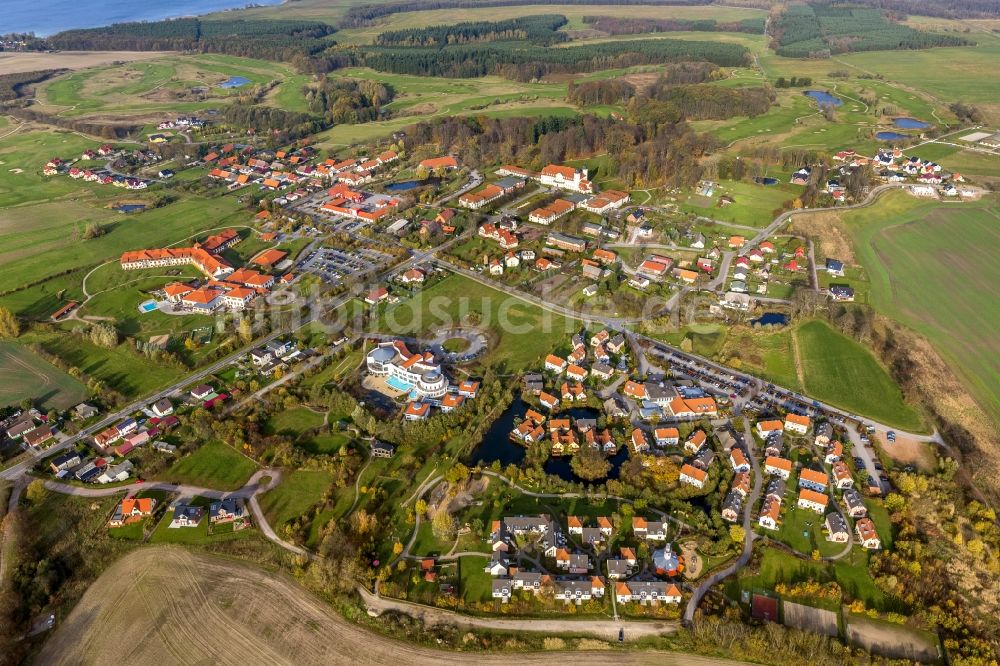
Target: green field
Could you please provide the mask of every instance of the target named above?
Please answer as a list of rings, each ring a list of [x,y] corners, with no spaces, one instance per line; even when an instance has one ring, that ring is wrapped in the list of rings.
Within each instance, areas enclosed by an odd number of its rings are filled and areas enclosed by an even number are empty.
[[[836,331],[823,321],[813,320],[803,324],[794,331],[798,345],[798,352],[803,374],[805,391],[809,396],[840,407],[910,431],[921,431],[926,427],[922,418],[914,409],[905,403],[898,387],[886,371],[866,348]]]
[[[917,200],[901,192],[879,199],[879,215],[847,214],[842,218],[855,239],[855,251],[871,277],[871,302],[876,308],[927,337],[944,358],[955,368],[994,422],[1000,419],[1000,338],[996,335],[1000,322],[1000,301],[995,297],[998,274],[993,252],[1000,240],[1000,223],[996,194],[977,202],[942,204]]]
[[[210,488],[218,490],[235,490],[243,486],[256,469],[256,464],[227,445],[216,441],[211,441],[204,444],[193,453],[180,459],[167,469],[158,475],[157,480]]]
[[[404,335],[418,335],[460,324],[472,325],[488,329],[493,339],[489,356],[490,361],[506,363],[508,371],[532,367],[546,354],[565,342],[579,326],[578,322],[550,312],[460,275],[452,275],[411,298],[389,306],[381,314],[377,326],[383,332]]]
[[[309,512],[311,508],[320,502],[334,479],[330,473],[320,470],[296,470],[284,474],[281,482],[278,486],[259,497],[259,502],[269,523],[276,529],[280,529],[286,523]]]
[[[716,187],[712,197],[708,198],[694,193],[681,202],[681,210],[712,219],[755,227],[766,227],[774,218],[776,209],[780,209],[785,202],[793,199],[800,195],[804,188],[786,183],[787,179],[777,176],[782,182],[773,186],[767,186],[745,181],[723,181]],[[722,195],[729,195],[735,202],[720,206],[720,199]]]
[[[87,395],[86,387],[77,380],[20,345],[9,342],[0,342],[0,404],[6,405],[17,404],[24,398],[33,398],[42,409],[66,409],[82,401]]]

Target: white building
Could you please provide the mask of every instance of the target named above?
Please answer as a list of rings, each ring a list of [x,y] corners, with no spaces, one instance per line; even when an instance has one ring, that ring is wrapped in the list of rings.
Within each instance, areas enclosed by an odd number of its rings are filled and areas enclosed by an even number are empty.
[[[440,367],[430,352],[412,354],[401,340],[395,340],[381,343],[366,356],[368,374],[381,377],[388,377],[394,388],[415,391],[419,397],[439,398],[447,392],[448,382]]]

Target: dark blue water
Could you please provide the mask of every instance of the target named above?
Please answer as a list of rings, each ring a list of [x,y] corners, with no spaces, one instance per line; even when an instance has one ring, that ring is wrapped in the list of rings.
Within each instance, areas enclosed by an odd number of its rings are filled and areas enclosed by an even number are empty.
[[[929,123],[917,119],[904,117],[905,118],[895,118],[894,121],[895,126],[904,129],[921,129],[929,127]]]
[[[751,321],[751,324],[755,324],[763,326],[766,325],[778,325],[782,326],[787,325],[789,319],[787,315],[782,313],[768,312],[769,313],[764,313],[757,319]]]
[[[389,184],[384,187],[388,191],[407,191],[424,186],[437,184],[441,179],[435,178],[430,178],[426,180],[417,180],[403,181]]]
[[[842,105],[843,101],[827,92],[823,91],[810,90],[805,92],[804,94],[811,98],[821,106],[831,106],[838,107]]]
[[[121,204],[114,207],[114,211],[115,210],[122,213],[126,213],[140,212],[145,210],[146,206],[145,204]]]
[[[47,36],[67,29],[96,27],[118,22],[141,21],[154,21],[168,18],[201,14],[246,6],[250,0],[149,0],[139,3],[128,2],[120,0],[35,0],[8,0],[2,2],[3,16],[0,26],[0,33],[15,32],[32,32],[40,36]],[[256,5],[278,5],[281,0],[252,0]]]
[[[219,85],[220,88],[227,88],[225,89],[241,87],[248,84],[252,81],[244,77],[240,76],[232,76],[227,80],[220,84]]]
[[[779,182],[778,179],[770,177],[759,177],[755,178],[755,182],[762,185],[769,186],[777,184]]]
[[[900,140],[908,138],[908,136],[897,132],[887,131],[883,131],[875,134],[875,138],[878,140],[887,141],[893,141]]]
[[[471,459],[473,463],[482,463],[485,467],[498,460],[503,467],[510,464],[521,465],[526,457],[526,447],[509,440],[509,434],[514,428],[515,419],[522,419],[530,406],[518,398],[514,400],[508,408],[492,425],[482,440],[472,452]],[[573,473],[570,465],[571,455],[548,459],[542,467],[546,473],[574,483],[585,482]],[[625,442],[620,442],[618,453],[609,459],[612,466],[607,479],[615,479],[619,477],[621,465],[628,459],[628,449]],[[556,414],[558,418],[596,418],[601,414],[598,410],[586,408],[572,408]]]

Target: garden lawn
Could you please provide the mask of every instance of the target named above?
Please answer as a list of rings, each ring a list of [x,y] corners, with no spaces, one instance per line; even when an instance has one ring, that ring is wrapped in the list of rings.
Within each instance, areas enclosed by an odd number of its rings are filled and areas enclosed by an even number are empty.
[[[283,474],[281,484],[259,497],[259,503],[269,523],[276,529],[298,517],[306,515],[311,509],[322,501],[324,495],[334,480],[329,472],[321,470],[296,470]]]
[[[904,402],[900,389],[871,353],[860,344],[836,331],[823,321],[813,320],[800,325],[794,332],[798,346],[799,360],[802,369],[805,391],[809,396],[842,408],[909,431],[922,431],[926,426],[919,413]]]
[[[459,559],[460,585],[459,593],[466,603],[484,601],[489,601],[492,597],[492,577],[483,570],[487,561],[485,557],[471,556],[464,556]]]
[[[487,328],[494,338],[489,355],[492,360],[502,362],[512,371],[535,366],[542,357],[568,338],[579,327],[579,322],[556,314],[460,275],[453,275],[410,298],[385,308],[380,314],[377,324],[378,330],[388,333],[403,335],[420,335],[460,324]]]
[[[280,412],[269,418],[265,427],[265,434],[279,434],[297,437],[307,430],[320,426],[323,422],[323,414],[314,412],[304,406]]]
[[[180,459],[158,475],[157,480],[220,490],[235,490],[242,487],[257,468],[255,463],[225,444],[217,441],[211,441],[204,444],[193,453]]]

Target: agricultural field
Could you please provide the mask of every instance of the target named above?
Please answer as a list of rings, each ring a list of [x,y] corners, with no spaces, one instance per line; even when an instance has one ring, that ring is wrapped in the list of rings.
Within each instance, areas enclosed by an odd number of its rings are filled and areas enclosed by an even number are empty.
[[[865,347],[841,334],[822,321],[814,320],[803,324],[794,331],[798,361],[801,368],[805,392],[811,397],[910,431],[920,431],[926,427],[920,415],[904,401],[899,389],[888,373]]]
[[[1000,239],[996,194],[975,202],[948,205],[916,200],[902,193],[884,197],[880,201],[881,216],[846,214],[841,217],[854,239],[855,251],[871,277],[871,304],[894,319],[924,335],[956,370],[994,422],[1000,419],[1000,342],[995,334],[1000,322],[1000,307],[995,296],[995,265],[993,250]]]
[[[459,324],[485,328],[491,337],[491,348],[487,357],[488,361],[505,363],[509,371],[533,367],[544,355],[566,341],[580,324],[460,275],[453,275],[408,299],[387,307],[379,316],[377,328],[384,332],[405,335],[420,335]]]
[[[87,394],[86,387],[77,380],[24,347],[13,342],[0,342],[0,404],[17,404],[26,397],[30,397],[43,408],[67,409],[83,400]]]
[[[243,486],[256,469],[256,463],[239,453],[231,447],[218,441],[211,441],[202,445],[193,453],[177,460],[172,466],[159,474],[158,480],[174,483],[184,484],[221,490],[235,490]]]

